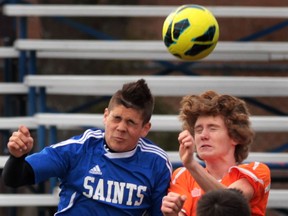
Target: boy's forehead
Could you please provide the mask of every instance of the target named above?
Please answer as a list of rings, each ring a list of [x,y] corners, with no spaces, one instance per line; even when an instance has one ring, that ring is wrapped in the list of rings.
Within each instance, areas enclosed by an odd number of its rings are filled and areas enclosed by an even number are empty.
[[[223,117],[219,115],[215,116],[211,115],[207,116],[199,116],[196,121],[195,123],[195,127],[198,124],[205,122],[206,123],[223,123],[224,121]]]
[[[142,121],[143,120],[142,115],[142,110],[134,109],[136,108],[128,108],[122,105],[116,105],[118,106],[114,106],[113,109],[110,110],[110,113],[113,115],[126,116],[136,118]]]

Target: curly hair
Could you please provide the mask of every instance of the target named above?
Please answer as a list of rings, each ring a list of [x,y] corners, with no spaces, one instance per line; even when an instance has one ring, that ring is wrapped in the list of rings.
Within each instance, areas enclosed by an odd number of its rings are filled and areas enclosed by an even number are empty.
[[[238,163],[242,162],[242,161],[248,157],[249,147],[252,142],[254,137],[254,133],[250,126],[251,124],[249,118],[250,114],[247,107],[246,103],[242,100],[232,96],[228,95],[221,95],[213,91],[207,91],[200,95],[189,95],[182,98],[179,117],[183,124],[183,128],[189,130],[192,135],[194,135],[194,127],[197,120],[199,116],[222,116],[224,120],[225,125],[228,130],[228,135],[239,144],[236,147],[235,154],[235,158]]]

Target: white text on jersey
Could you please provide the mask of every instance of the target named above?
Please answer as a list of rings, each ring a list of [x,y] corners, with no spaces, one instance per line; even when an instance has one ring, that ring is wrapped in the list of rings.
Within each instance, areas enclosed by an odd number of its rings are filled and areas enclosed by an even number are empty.
[[[142,203],[144,196],[143,192],[147,191],[147,187],[142,185],[138,185],[130,183],[113,181],[109,180],[105,183],[104,179],[99,179],[95,189],[93,183],[95,182],[95,178],[90,176],[86,176],[84,180],[84,184],[83,185],[87,192],[83,192],[83,195],[89,198],[96,199],[94,200],[99,200],[116,204],[124,204],[128,206],[138,206]],[[127,194],[128,192],[127,200],[123,200],[124,198],[124,194]],[[133,199],[134,201],[136,196],[136,202],[135,200],[133,204]]]

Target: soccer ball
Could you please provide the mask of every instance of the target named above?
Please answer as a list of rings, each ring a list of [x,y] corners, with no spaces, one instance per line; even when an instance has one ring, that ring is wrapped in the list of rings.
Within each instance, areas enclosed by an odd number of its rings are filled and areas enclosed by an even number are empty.
[[[209,55],[214,49],[218,41],[219,35],[219,26],[217,21],[213,14],[206,8],[201,5],[183,5],[179,7],[168,15],[164,22],[162,30],[162,37],[166,47],[170,53],[179,58],[183,60],[188,60],[193,61],[202,59]]]

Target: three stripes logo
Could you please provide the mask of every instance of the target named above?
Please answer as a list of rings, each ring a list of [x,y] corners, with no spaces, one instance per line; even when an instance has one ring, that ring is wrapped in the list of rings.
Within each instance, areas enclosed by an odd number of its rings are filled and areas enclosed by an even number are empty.
[[[91,174],[98,175],[102,175],[102,172],[99,166],[100,165],[97,165],[95,166],[89,170],[90,175]]]

